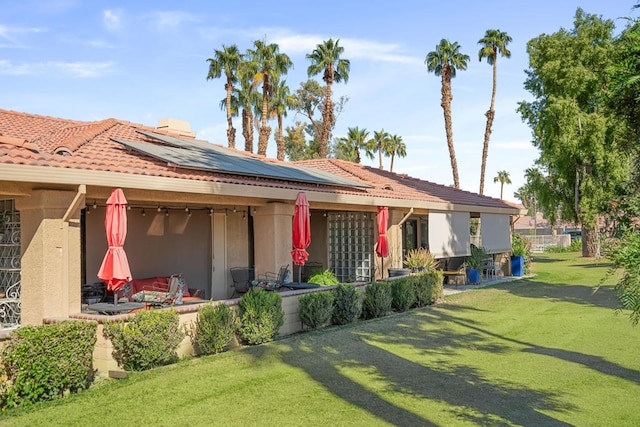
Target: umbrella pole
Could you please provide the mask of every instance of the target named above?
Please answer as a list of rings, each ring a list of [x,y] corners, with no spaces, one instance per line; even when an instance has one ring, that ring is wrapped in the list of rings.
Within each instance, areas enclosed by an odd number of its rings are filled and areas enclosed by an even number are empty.
[[[302,283],[301,282],[301,272],[302,266],[299,266],[298,273],[298,284]]]

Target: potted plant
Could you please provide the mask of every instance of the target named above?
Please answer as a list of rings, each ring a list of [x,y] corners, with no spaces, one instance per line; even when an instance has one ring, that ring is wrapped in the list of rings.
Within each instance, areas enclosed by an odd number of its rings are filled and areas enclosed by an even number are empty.
[[[432,254],[428,250],[424,248],[419,248],[415,249],[412,249],[405,255],[404,262],[405,267],[410,268],[413,272],[425,270],[430,270],[435,269],[436,261]]]
[[[525,272],[525,264],[530,254],[529,253],[530,249],[529,242],[525,238],[518,234],[513,233],[512,238],[512,250],[511,263],[512,275],[517,276],[523,276]]]
[[[480,281],[484,260],[487,259],[488,255],[486,251],[483,247],[477,247],[473,244],[471,247],[471,255],[466,258],[467,270],[468,278],[470,283],[479,283]]]

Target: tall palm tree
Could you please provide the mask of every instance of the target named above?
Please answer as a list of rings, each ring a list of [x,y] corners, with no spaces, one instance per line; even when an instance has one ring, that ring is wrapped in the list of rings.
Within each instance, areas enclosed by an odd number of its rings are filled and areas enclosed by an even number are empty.
[[[501,201],[503,198],[503,186],[506,184],[511,184],[510,176],[509,172],[502,170],[503,171],[498,171],[496,177],[494,177],[494,183],[496,183],[500,182],[501,187],[500,196]]]
[[[237,74],[237,69],[242,59],[242,55],[238,50],[237,46],[234,44],[230,46],[223,45],[223,50],[214,50],[214,57],[206,59],[209,63],[209,71],[207,76],[207,80],[221,77],[224,72],[226,79],[225,85],[226,95],[226,107],[228,126],[227,132],[228,144],[229,148],[235,148],[235,136],[236,130],[233,128],[231,100],[234,85],[238,80]]]
[[[254,110],[259,98],[259,94],[255,90],[254,81],[254,77],[257,71],[255,64],[249,61],[243,61],[239,64],[238,71],[238,75],[240,84],[240,88],[234,88],[232,103],[235,101],[237,110],[242,109],[242,133],[245,140],[245,151],[253,153],[253,142],[254,138],[253,133]]]
[[[333,104],[331,96],[331,88],[333,83],[348,82],[350,67],[350,61],[346,59],[341,59],[340,56],[344,52],[344,48],[339,45],[339,39],[335,41],[331,38],[316,46],[312,53],[305,56],[311,63],[307,70],[308,76],[311,77],[323,73],[323,80],[326,84],[325,102],[322,113],[323,121],[322,131],[320,137],[320,157],[325,158],[328,153],[328,142],[330,134],[334,124]]]
[[[374,131],[374,135],[373,140],[375,143],[375,148],[378,154],[379,160],[379,169],[383,169],[383,165],[382,158],[383,155],[388,155],[388,149],[390,137],[390,134],[383,129],[379,131]]]
[[[283,128],[282,123],[283,117],[287,117],[287,111],[291,102],[290,97],[290,90],[285,81],[274,81],[274,87],[271,108],[271,114],[276,116],[278,123],[275,136],[277,149],[277,160],[285,160],[285,142],[283,134]]]
[[[496,92],[497,78],[497,62],[498,54],[503,57],[510,58],[511,53],[507,48],[507,44],[513,40],[506,32],[491,29],[486,31],[485,36],[479,40],[478,44],[482,45],[478,54],[480,62],[486,57],[487,63],[493,67],[493,82],[490,108],[485,114],[487,120],[484,137],[479,194],[483,195],[487,155],[492,125],[495,115],[494,109]]]
[[[425,60],[429,72],[441,76],[442,85],[441,89],[442,97],[441,104],[444,114],[445,128],[455,188],[460,188],[457,164],[453,141],[451,114],[451,103],[453,98],[451,91],[451,79],[455,77],[457,69],[466,70],[468,60],[470,56],[460,53],[460,45],[456,42],[452,43],[443,38],[436,47],[436,50],[428,53]]]
[[[403,141],[401,136],[395,134],[390,137],[389,148],[391,158],[390,167],[390,172],[393,172],[394,159],[396,155],[403,158],[407,156],[406,149],[406,145]]]
[[[267,126],[268,111],[269,101],[273,92],[273,81],[278,79],[282,75],[286,74],[288,70],[293,64],[290,58],[285,53],[280,53],[278,44],[272,43],[267,45],[266,40],[256,40],[254,43],[254,49],[248,51],[251,59],[249,60],[257,67],[257,72],[254,78],[254,84],[262,83],[262,94],[261,123],[259,132],[258,155],[266,155],[269,137],[271,132],[271,128]]]

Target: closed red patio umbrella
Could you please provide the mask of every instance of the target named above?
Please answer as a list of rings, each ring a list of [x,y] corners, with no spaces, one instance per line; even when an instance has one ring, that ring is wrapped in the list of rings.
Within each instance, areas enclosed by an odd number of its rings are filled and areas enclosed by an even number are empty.
[[[301,280],[301,268],[307,260],[309,255],[306,249],[310,243],[310,218],[309,205],[305,193],[300,192],[298,195],[296,201],[292,225],[292,241],[294,249],[290,252],[294,263],[299,266],[298,271],[298,284]]]
[[[117,291],[130,281],[132,277],[127,257],[123,247],[126,238],[127,230],[127,201],[122,190],[118,188],[113,190],[107,201],[105,221],[104,223],[105,227],[108,245],[108,249],[97,276],[106,283],[108,290],[114,291],[114,303],[117,303]]]
[[[381,277],[384,278],[384,258],[389,255],[389,251],[387,238],[386,234],[388,219],[388,208],[386,207],[379,206],[377,216],[378,236],[376,250],[377,255],[382,258],[382,270]]]

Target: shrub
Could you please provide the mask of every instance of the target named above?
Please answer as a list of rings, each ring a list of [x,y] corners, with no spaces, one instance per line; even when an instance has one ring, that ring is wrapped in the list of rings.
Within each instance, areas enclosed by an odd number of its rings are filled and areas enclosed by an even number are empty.
[[[577,252],[582,250],[582,240],[579,238],[572,241],[571,242],[569,246],[569,251],[573,252]]]
[[[276,292],[270,292],[257,288],[253,288],[242,296],[239,303],[240,311],[240,324],[238,329],[238,333],[243,341],[249,344],[259,344],[273,340],[279,329],[284,323],[284,312],[282,309],[282,296]]]
[[[354,285],[350,284],[339,284],[333,292],[334,296],[332,319],[333,324],[343,325],[354,321],[359,318],[362,312],[362,295],[356,290]]]
[[[526,239],[520,235],[515,232],[512,236],[512,254],[515,256],[524,256],[525,264],[524,266],[525,274],[529,274],[531,270],[532,256],[532,252],[531,243]]]
[[[413,283],[416,300],[416,306],[421,307],[435,303],[439,299],[443,297],[443,289],[444,275],[441,270],[434,270],[426,272],[420,273],[412,277],[412,283]]]
[[[186,329],[193,345],[199,354],[216,354],[225,350],[231,342],[235,334],[236,320],[234,310],[225,304],[213,305],[208,304],[199,308],[197,318],[195,322],[191,327]]]
[[[416,299],[412,277],[406,277],[390,282],[392,298],[392,308],[401,312],[408,310],[414,304]]]
[[[93,353],[96,340],[97,323],[82,321],[66,321],[58,323],[35,326],[24,326],[12,333],[8,342],[2,351],[2,377],[0,381],[0,406],[4,408],[22,404],[26,405],[45,400],[51,400],[62,396],[66,392],[75,392],[88,388],[94,377],[93,364]]]
[[[367,286],[362,306],[362,314],[365,319],[375,318],[384,316],[391,310],[392,302],[392,293],[390,284],[386,282],[375,282],[368,285]]]
[[[565,253],[569,251],[569,248],[560,246],[547,246],[544,250],[545,253]]]
[[[179,316],[173,309],[169,311],[161,310],[142,311],[130,318],[127,323],[123,320],[104,324],[104,336],[112,341],[113,347],[113,357],[122,368],[128,371],[140,371],[172,363],[178,359],[177,348],[185,336],[179,325]]]
[[[299,303],[298,312],[299,317],[303,324],[312,329],[316,329],[326,324],[331,318],[333,310],[334,295],[330,292],[315,292],[301,296],[298,300]]]
[[[418,248],[409,250],[404,259],[404,263],[405,267],[409,268],[415,271],[424,269],[427,270],[434,269],[437,263],[436,259],[433,256],[427,249],[423,248]]]
[[[317,284],[323,286],[330,286],[339,284],[338,280],[333,272],[327,269],[328,270],[318,270],[314,271],[307,281],[309,283]]]

